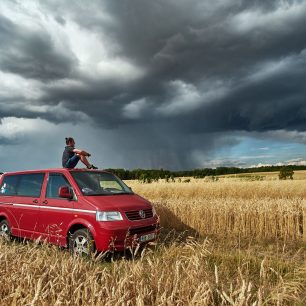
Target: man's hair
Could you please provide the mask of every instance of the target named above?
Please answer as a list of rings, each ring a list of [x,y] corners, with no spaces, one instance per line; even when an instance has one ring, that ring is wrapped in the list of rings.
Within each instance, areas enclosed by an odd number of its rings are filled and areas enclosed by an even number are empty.
[[[67,145],[72,141],[73,141],[75,140],[71,137],[66,137],[65,140],[66,141],[66,145]]]

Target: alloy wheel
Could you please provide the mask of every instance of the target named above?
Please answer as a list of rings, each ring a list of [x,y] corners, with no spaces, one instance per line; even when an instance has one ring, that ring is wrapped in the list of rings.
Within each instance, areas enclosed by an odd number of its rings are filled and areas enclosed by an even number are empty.
[[[87,237],[80,235],[74,239],[73,248],[73,252],[77,255],[81,256],[84,255],[88,255],[89,253],[89,242]]]

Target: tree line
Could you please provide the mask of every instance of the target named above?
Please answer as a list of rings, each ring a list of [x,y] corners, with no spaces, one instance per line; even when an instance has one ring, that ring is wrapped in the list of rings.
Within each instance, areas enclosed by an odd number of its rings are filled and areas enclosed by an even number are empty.
[[[207,176],[215,176],[233,174],[249,173],[266,172],[274,172],[279,171],[284,168],[289,169],[293,171],[298,170],[306,170],[306,166],[291,165],[286,167],[282,166],[267,166],[252,168],[223,167],[198,169],[178,171],[173,171],[162,169],[135,169],[131,170],[123,169],[105,169],[108,171],[113,173],[119,177],[124,180],[146,180],[147,178],[154,181],[160,179],[173,180],[173,178],[182,177],[186,177],[203,178]]]

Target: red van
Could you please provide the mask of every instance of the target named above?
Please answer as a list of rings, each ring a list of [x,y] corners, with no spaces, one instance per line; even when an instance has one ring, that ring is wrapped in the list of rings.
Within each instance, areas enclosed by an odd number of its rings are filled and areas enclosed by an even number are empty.
[[[95,251],[119,251],[155,240],[159,231],[159,220],[154,208],[150,202],[132,192],[130,188],[114,174],[105,171],[78,169],[64,169],[53,169],[7,173],[3,174],[0,179],[0,234],[7,236],[14,236],[31,239],[41,239],[53,244],[68,247],[76,254],[89,254]]]

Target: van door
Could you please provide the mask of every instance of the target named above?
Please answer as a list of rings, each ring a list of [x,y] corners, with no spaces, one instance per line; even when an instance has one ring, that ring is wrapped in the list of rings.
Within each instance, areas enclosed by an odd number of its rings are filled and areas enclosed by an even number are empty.
[[[13,199],[12,212],[15,221],[17,225],[14,231],[17,236],[35,239],[39,237],[39,228],[38,219],[39,207],[41,199],[40,196],[45,174],[43,173],[31,173],[29,174],[18,174],[17,176],[18,178],[16,190],[16,194]]]
[[[61,173],[49,173],[47,182],[46,191],[44,195],[41,203],[40,216],[40,221],[41,231],[43,235],[47,237],[48,242],[65,246],[67,243],[66,236],[67,228],[70,223],[74,218],[74,213],[73,209],[75,200],[71,200],[59,197],[59,187],[64,186],[72,187],[67,178]]]

